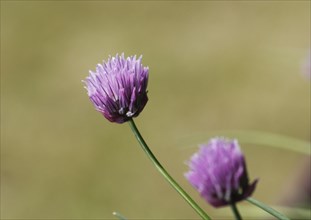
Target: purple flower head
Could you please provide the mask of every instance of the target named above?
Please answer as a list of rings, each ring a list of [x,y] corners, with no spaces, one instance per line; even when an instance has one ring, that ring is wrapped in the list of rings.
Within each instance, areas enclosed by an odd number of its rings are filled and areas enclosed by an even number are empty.
[[[95,72],[90,71],[90,74],[84,82],[90,99],[94,105],[97,111],[101,112],[110,122],[123,123],[129,120],[130,118],[138,116],[145,106],[148,100],[147,93],[147,89],[149,69],[141,64],[142,55],[137,60],[136,56],[133,56],[125,58],[123,52],[121,56],[117,55],[114,57],[109,57],[107,62],[104,60],[103,65],[98,64]]]
[[[257,180],[250,184],[248,178],[245,160],[238,143],[237,140],[230,140],[223,138],[214,138],[209,141],[207,145],[201,145],[199,152],[194,154],[188,164],[190,169],[185,175],[185,176],[194,188],[196,188],[204,199],[213,206],[216,207],[224,206],[244,199],[250,196],[253,192],[257,183]]]

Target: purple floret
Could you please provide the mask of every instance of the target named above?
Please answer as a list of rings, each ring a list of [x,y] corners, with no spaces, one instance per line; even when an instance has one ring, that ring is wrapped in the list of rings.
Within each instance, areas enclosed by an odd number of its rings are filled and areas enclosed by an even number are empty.
[[[123,123],[131,119],[130,118],[138,116],[145,106],[148,100],[147,93],[147,89],[149,69],[141,64],[142,55],[137,60],[136,56],[133,56],[125,58],[123,53],[120,57],[118,54],[114,57],[109,57],[107,62],[103,61],[103,65],[98,64],[95,72],[90,71],[90,74],[84,82],[90,99],[97,110],[103,114],[110,122]]]
[[[188,164],[190,169],[185,175],[185,176],[194,188],[196,188],[203,198],[214,207],[219,207],[240,201],[250,196],[253,192],[257,183],[257,180],[250,184],[249,183],[245,160],[238,143],[237,140],[230,140],[223,138],[212,138],[207,145],[201,145],[199,152],[194,154]]]

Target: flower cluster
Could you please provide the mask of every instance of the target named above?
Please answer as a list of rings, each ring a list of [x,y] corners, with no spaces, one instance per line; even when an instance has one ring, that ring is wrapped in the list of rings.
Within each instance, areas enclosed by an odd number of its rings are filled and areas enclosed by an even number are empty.
[[[145,106],[148,100],[147,93],[147,89],[149,69],[141,64],[142,55],[138,59],[134,56],[125,58],[123,53],[120,57],[118,54],[114,57],[109,57],[108,61],[98,64],[95,72],[90,71],[90,74],[84,82],[90,99],[97,110],[103,114],[110,122],[123,123],[130,120],[130,125],[140,143],[147,154],[159,170],[178,192],[188,201],[190,197],[180,189],[179,185],[168,175],[160,163],[156,160],[146,144],[143,140],[134,122],[131,118],[138,116]],[[204,199],[215,207],[218,207],[233,204],[250,196],[256,187],[257,180],[250,184],[248,178],[245,160],[237,141],[223,138],[214,138],[206,145],[201,146],[199,152],[193,155],[189,163],[190,171],[185,174],[190,183],[196,188]],[[205,220],[208,216],[199,211],[199,207],[191,202],[189,202]]]
[[[205,200],[215,207],[218,207],[228,205],[244,199],[250,196],[254,190],[257,182],[257,179],[251,184],[249,184],[245,160],[238,143],[237,140],[230,140],[223,138],[212,138],[207,145],[202,145],[198,153],[194,154],[189,162],[190,171],[185,174],[185,176],[188,180],[199,192]]]
[[[114,57],[109,57],[108,62],[103,61],[103,65],[98,64],[95,72],[90,71],[90,74],[84,82],[90,99],[97,110],[103,114],[110,122],[123,123],[129,120],[130,118],[138,116],[145,106],[148,100],[147,93],[147,89],[149,69],[141,64],[142,55],[137,60],[136,56],[133,56],[125,58],[123,53],[120,57],[118,54]]]

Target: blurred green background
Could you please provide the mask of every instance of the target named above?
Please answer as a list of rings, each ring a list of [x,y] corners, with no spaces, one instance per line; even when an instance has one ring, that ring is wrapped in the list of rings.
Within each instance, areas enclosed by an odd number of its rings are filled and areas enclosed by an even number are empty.
[[[196,214],[157,172],[140,148],[127,124],[122,125],[109,123],[93,107],[81,82],[95,66],[110,55],[123,52],[127,55],[143,54],[143,64],[150,67],[149,102],[136,122],[146,140],[158,158],[172,175],[201,206],[217,219],[232,215],[228,208],[214,209],[204,202],[182,175],[188,170],[184,162],[197,150],[197,144],[207,141],[210,132],[225,130],[250,130],[271,132],[310,141],[310,81],[303,76],[301,69],[310,47],[310,1],[178,1],[174,2],[136,1],[1,1],[1,218],[33,218],[87,219],[96,218],[113,219],[112,212],[117,210],[129,218],[161,218],[188,219],[199,218]],[[285,150],[250,144],[241,144],[247,160],[250,179],[261,178],[253,197],[272,205],[282,205],[281,200],[294,193],[290,185],[305,160],[305,155]],[[239,207],[248,207],[248,203],[242,202]]]

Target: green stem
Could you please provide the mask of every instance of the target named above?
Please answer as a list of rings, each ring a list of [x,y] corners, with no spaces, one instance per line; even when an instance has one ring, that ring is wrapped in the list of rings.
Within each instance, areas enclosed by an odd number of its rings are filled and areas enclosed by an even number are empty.
[[[288,217],[277,211],[269,206],[268,206],[261,202],[253,198],[250,197],[246,199],[247,201],[256,206],[262,209],[268,213],[272,215],[278,219],[281,220],[291,220]]]
[[[151,151],[138,130],[133,119],[130,119],[129,122],[131,128],[136,138],[140,144],[143,150],[147,155],[149,158],[153,163],[157,169],[172,186],[189,204],[204,220],[209,220],[211,219],[195,202],[179,185],[169,174],[160,163]]]
[[[235,203],[234,202],[230,204],[232,210],[234,214],[236,220],[242,220],[242,218],[239,212]]]

